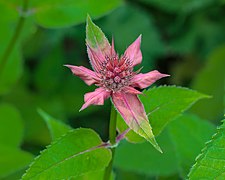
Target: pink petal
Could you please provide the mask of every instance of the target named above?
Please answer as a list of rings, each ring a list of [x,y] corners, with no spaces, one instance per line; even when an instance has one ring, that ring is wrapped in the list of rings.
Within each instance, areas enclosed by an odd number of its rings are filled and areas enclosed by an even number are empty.
[[[117,93],[112,94],[112,100],[116,108],[119,112],[125,121],[128,126],[138,134],[146,139],[151,143],[152,143],[154,147],[160,151],[161,151],[156,141],[155,141],[153,133],[147,117],[146,113],[142,104],[137,96],[138,95],[121,93],[117,92]]]
[[[143,93],[130,86],[126,86],[121,90],[125,93],[135,94],[138,95],[136,94],[141,94]]]
[[[98,83],[100,80],[100,79],[97,75],[97,73],[86,68],[82,66],[65,65],[64,65],[65,66],[69,68],[70,68],[70,69],[74,75],[78,76],[79,77],[88,85],[90,85]]]
[[[94,92],[90,92],[85,94],[84,99],[85,102],[81,108],[80,111],[84,109],[93,104],[94,105],[102,105],[104,104],[104,100],[108,98],[109,98],[109,97],[111,93],[105,90],[105,89],[101,87],[96,89],[95,90]]]
[[[111,57],[115,57],[117,55],[115,51],[114,43],[114,39],[112,38],[111,52]]]
[[[143,74],[141,73],[134,76],[131,80],[132,85],[133,87],[137,87],[141,89],[145,88],[149,86],[155,82],[156,81],[164,77],[170,76],[171,75],[163,74],[162,74],[156,70]]]
[[[87,51],[89,59],[93,69],[97,72],[99,72],[101,69],[101,65],[105,59],[105,58],[101,51],[100,50],[96,52],[97,51],[94,51],[87,43]]]
[[[141,34],[126,50],[124,54],[131,62],[132,64],[132,66],[134,66],[141,63],[142,59],[142,54],[140,49],[141,39]]]

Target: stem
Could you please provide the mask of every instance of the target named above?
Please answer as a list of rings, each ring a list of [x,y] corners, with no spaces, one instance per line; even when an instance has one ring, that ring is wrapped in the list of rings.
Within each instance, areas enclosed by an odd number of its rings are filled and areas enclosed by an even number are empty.
[[[20,35],[24,24],[25,18],[25,16],[24,15],[20,15],[17,25],[15,29],[15,31],[7,47],[6,48],[5,52],[3,54],[2,58],[0,62],[0,73],[2,72],[8,60],[10,55],[13,50]],[[27,11],[28,5],[28,0],[23,0],[22,13],[25,13]]]
[[[112,104],[111,111],[110,119],[109,130],[109,138],[111,146],[115,145],[116,143],[116,126],[117,112]],[[109,180],[111,175],[113,164],[114,157],[115,153],[115,148],[114,146],[111,150],[112,154],[112,157],[110,162],[107,168],[105,169],[104,180]]]

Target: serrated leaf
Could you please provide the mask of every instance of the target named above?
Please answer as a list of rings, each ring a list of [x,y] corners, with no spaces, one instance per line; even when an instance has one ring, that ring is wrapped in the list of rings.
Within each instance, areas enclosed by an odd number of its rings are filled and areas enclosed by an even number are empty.
[[[87,16],[86,29],[86,41],[87,43],[92,49],[97,50],[100,48],[101,51],[103,51],[110,48],[110,45],[107,39],[102,31],[98,26],[93,23],[89,15]]]
[[[207,94],[212,95],[212,98],[206,101],[206,100],[196,103],[191,110],[194,113],[199,115],[200,117],[211,120],[217,120],[222,118],[224,113],[223,113],[225,105],[223,104],[223,100],[225,88],[225,70],[224,72],[225,64],[225,48],[224,46],[215,50],[210,56],[208,61],[206,65],[198,75],[194,81],[192,87],[195,89]]]
[[[175,148],[178,161],[180,169],[180,174],[185,178],[187,175],[192,164],[193,164],[196,157],[204,146],[205,142],[209,140],[212,135],[215,131],[215,126],[209,122],[206,121],[196,116],[188,114],[185,114],[175,120],[168,125],[169,132],[170,136]]]
[[[23,169],[28,166],[28,164],[32,161],[33,157],[31,154],[21,150],[1,144],[0,145],[0,179],[4,178],[18,171]]]
[[[146,111],[149,116],[150,124],[152,125],[154,134],[157,136],[170,121],[177,117],[182,113],[189,108],[197,101],[204,98],[210,97],[206,95],[190,89],[182,87],[170,86],[161,86],[156,88],[151,88],[150,90],[146,91],[145,96],[142,96],[141,99],[145,107]]]
[[[67,125],[62,122],[58,120],[57,120],[49,115],[47,113],[40,109],[38,109],[39,114],[40,114],[45,121],[47,125],[50,132],[51,138],[52,140],[56,140],[59,137],[65,134],[72,129],[69,125]]]
[[[48,28],[59,28],[66,27],[78,24],[84,22],[86,17],[87,13],[90,13],[95,18],[103,15],[112,10],[120,5],[122,1],[120,0],[116,0],[112,1],[108,0],[98,0],[100,1],[90,0],[86,1],[80,0],[72,1],[74,0],[46,0],[44,1],[38,1],[32,2],[32,7],[36,9],[35,13],[35,17],[36,21],[38,24]]]
[[[220,180],[225,179],[225,122],[223,119],[223,124],[219,127],[217,133],[212,137],[211,141],[207,143],[206,147],[202,150],[202,154],[201,154],[197,157],[195,165],[192,168],[188,176],[190,180],[205,179],[216,179]]]
[[[172,86],[161,86],[156,88],[152,88],[146,91],[144,91],[144,95],[139,97],[144,105],[147,114],[149,114],[149,120],[153,130],[153,134],[156,136],[160,134],[167,124],[180,115],[192,105],[197,101],[204,98],[207,98],[208,96],[187,88]],[[137,142],[144,141],[140,139],[142,138],[135,137],[138,135],[131,131],[130,131],[126,137],[127,137],[129,141],[133,142]],[[118,122],[117,125],[119,131],[122,132],[127,128],[126,124],[122,122]],[[118,121],[121,121],[123,119],[118,118]]]
[[[100,138],[93,130],[80,128],[81,129],[76,129],[68,133],[60,139],[57,140],[47,147],[47,149],[41,152],[41,155],[35,160],[27,171],[24,175],[22,179],[47,179],[51,176],[51,179],[66,179],[70,177],[76,177],[85,173],[98,170],[105,168],[108,164],[111,158],[111,151],[103,146],[99,147],[102,143]]]
[[[173,144],[169,136],[169,135],[168,131],[164,131],[157,139],[157,141],[160,145],[163,151],[163,154],[158,153],[152,146],[151,144],[146,142],[141,144],[132,144],[125,141],[123,142],[117,147],[116,152],[115,159],[114,163],[115,167],[119,168],[123,170],[135,172],[148,175],[156,176],[160,175],[161,176],[166,176],[177,173],[175,172],[178,172],[178,163]]]
[[[0,118],[1,122],[0,129],[0,143],[8,146],[15,147],[15,148],[19,146],[21,144],[24,133],[24,126],[23,121],[19,112],[15,107],[9,104],[0,104]]]

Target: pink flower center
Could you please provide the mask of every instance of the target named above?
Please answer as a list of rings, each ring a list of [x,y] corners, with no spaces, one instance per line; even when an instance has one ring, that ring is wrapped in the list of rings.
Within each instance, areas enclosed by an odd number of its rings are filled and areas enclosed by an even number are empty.
[[[119,59],[117,58],[119,57],[112,57],[106,56],[105,59],[101,65],[101,70],[100,72],[102,76],[101,77],[101,86],[106,88],[108,90],[114,92],[116,92],[120,90],[124,87],[129,85],[130,83],[130,81],[134,74],[132,64],[130,60],[124,56]]]

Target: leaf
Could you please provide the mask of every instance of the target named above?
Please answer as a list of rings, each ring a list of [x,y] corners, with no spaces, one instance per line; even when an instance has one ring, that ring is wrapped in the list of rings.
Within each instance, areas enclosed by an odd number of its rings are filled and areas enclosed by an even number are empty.
[[[52,140],[56,140],[59,137],[65,134],[72,129],[71,127],[58,120],[55,119],[42,110],[40,108],[38,111],[39,113],[45,121],[47,125],[50,132],[51,138]]]
[[[140,96],[140,98],[145,107],[146,113],[149,114],[149,120],[153,130],[153,134],[156,136],[160,134],[167,124],[180,115],[192,105],[197,101],[204,98],[208,98],[209,97],[196,91],[185,88],[173,86],[162,86],[155,88],[155,87],[145,91],[143,96]],[[141,141],[133,131],[130,131],[127,136],[129,141],[134,142]],[[122,121],[119,117],[117,125],[119,132],[123,132],[128,127]]]
[[[132,144],[126,141],[122,142],[117,148],[116,151],[114,164],[116,168],[119,168],[123,170],[137,172],[143,174],[155,176],[165,176],[169,175],[174,174],[179,171],[178,170],[178,161],[176,156],[174,147],[169,135],[168,131],[164,131],[164,132],[160,134],[157,140],[161,147],[163,151],[163,154],[161,154],[156,151],[155,150],[150,143],[146,142],[141,144]]]
[[[13,147],[17,147],[20,146],[21,143],[23,138],[24,132],[24,126],[23,121],[19,112],[16,108],[9,104],[2,104],[4,103],[0,104],[0,116],[1,120],[0,133],[0,144],[2,144]]]
[[[223,119],[223,124],[218,128],[217,132],[208,143],[207,143],[205,148],[203,149],[201,154],[197,157],[195,165],[192,168],[188,176],[190,180],[195,179],[222,179],[220,180],[225,179],[225,128],[225,122]]]
[[[84,22],[86,17],[87,13],[91,14],[94,18],[99,17],[103,15],[112,10],[120,5],[122,1],[120,0],[116,0],[112,1],[108,0],[101,0],[97,1],[93,0],[84,1],[80,0],[72,1],[74,0],[46,0],[44,1],[37,1],[33,2],[32,7],[35,8],[35,19],[38,24],[45,27],[50,28],[58,28],[67,27],[78,24]]]
[[[180,173],[185,179],[187,175],[192,164],[193,164],[196,157],[204,146],[205,142],[209,140],[212,135],[215,131],[215,126],[209,122],[206,121],[196,116],[192,115],[185,114],[172,122],[170,124],[168,127],[170,136],[175,147],[176,153],[178,160],[179,165]]]
[[[68,133],[60,139],[57,140],[47,147],[47,149],[41,152],[41,155],[32,163],[30,167],[24,175],[22,179],[46,179],[50,177],[53,179],[66,179],[72,177],[76,177],[85,173],[98,170],[105,168],[108,164],[111,158],[111,151],[103,146],[99,147],[103,143],[99,137],[93,130],[80,128],[72,131]]]
[[[225,106],[223,100],[225,88],[225,73],[224,69],[225,65],[225,46],[224,46],[215,50],[209,57],[209,59],[206,65],[199,74],[193,82],[193,83],[192,87],[195,89],[207,94],[212,95],[212,98],[206,101],[206,100],[199,102],[195,105],[193,107],[191,110],[194,113],[205,119],[214,120],[214,121],[222,118],[224,113],[224,108]]]
[[[1,179],[20,170],[21,170],[28,166],[28,164],[32,161],[33,157],[31,154],[21,150],[11,147],[1,144],[0,145],[0,179]]]
[[[98,50],[100,48],[101,52],[102,51],[106,50],[110,48],[110,45],[107,39],[102,31],[98,26],[93,23],[89,15],[87,16],[86,35],[86,41],[87,43],[91,48],[92,49]]]
[[[172,86],[161,86],[157,88],[152,88],[144,94],[147,96],[142,96],[141,99],[145,107],[147,113],[150,113],[149,117],[150,123],[151,124],[152,124],[154,134],[157,136],[170,121],[177,117],[191,106],[197,101],[204,98],[208,98],[209,96],[203,94],[193,90],[187,88]]]

